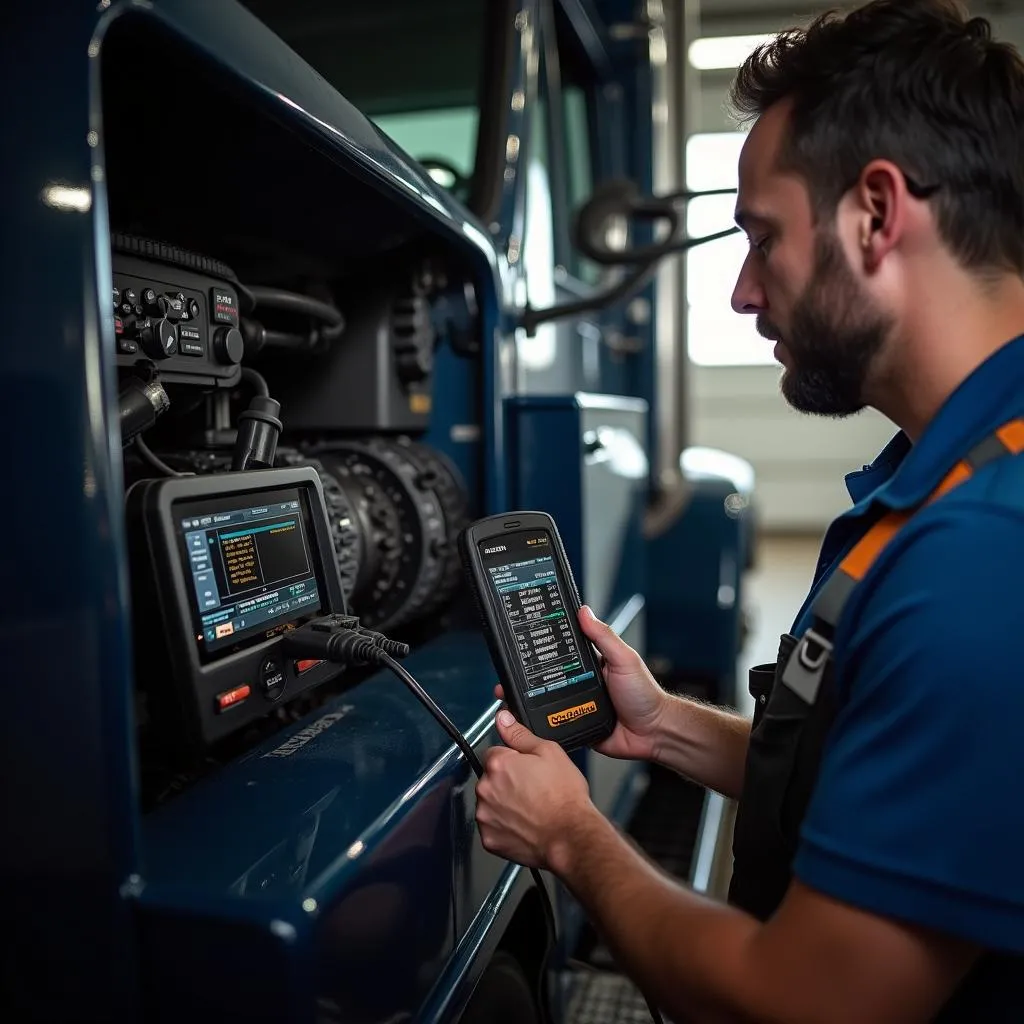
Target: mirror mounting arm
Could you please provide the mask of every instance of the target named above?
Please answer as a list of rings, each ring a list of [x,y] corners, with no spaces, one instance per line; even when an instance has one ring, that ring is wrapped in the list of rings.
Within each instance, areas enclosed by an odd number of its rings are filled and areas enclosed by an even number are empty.
[[[528,305],[523,311],[519,323],[529,338],[535,334],[537,327],[545,323],[602,309],[630,298],[647,284],[663,258],[737,233],[739,229],[734,227],[711,234],[694,238],[670,239],[659,245],[645,247],[620,260],[621,264],[639,264],[615,285],[603,291],[579,300],[541,309],[534,309]],[[642,263],[635,257],[638,252],[647,252]]]

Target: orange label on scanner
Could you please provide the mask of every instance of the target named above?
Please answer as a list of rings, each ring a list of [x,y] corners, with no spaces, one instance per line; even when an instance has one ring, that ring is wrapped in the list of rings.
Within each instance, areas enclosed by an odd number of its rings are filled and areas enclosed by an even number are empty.
[[[547,720],[550,726],[554,728],[573,721],[597,711],[597,703],[591,700],[590,702],[547,715]]]

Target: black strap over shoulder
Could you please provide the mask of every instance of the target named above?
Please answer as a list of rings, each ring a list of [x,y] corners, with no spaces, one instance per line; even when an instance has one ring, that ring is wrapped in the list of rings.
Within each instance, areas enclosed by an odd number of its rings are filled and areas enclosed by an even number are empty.
[[[753,666],[748,671],[748,690],[754,702],[753,727],[756,728],[766,706],[777,678],[788,661],[797,642],[797,638],[789,634],[782,634],[780,641],[776,662]]]

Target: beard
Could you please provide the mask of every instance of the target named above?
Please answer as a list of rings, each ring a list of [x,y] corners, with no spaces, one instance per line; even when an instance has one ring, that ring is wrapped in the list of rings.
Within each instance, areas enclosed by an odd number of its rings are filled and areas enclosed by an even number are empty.
[[[762,315],[757,318],[757,329],[766,338],[783,342],[793,363],[784,373],[781,383],[782,395],[792,407],[802,412],[838,418],[854,415],[865,407],[865,385],[873,363],[883,346],[893,323],[874,304],[853,275],[841,246],[834,234],[823,230],[818,233],[815,244],[815,265],[810,281],[794,307],[789,330],[784,333]]]

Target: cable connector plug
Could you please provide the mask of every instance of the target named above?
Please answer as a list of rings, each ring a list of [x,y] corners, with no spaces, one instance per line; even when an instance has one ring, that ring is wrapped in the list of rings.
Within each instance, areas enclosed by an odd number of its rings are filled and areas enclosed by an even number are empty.
[[[382,634],[360,627],[358,617],[347,615],[335,614],[321,617],[285,634],[283,640],[285,650],[292,656],[322,660],[350,666],[383,665],[389,656],[404,657],[410,652],[408,646],[389,639]]]
[[[363,635],[372,638],[379,649],[396,658],[406,658],[410,652],[410,648],[407,644],[388,638],[380,632],[374,631],[362,626],[357,626],[358,631]]]

